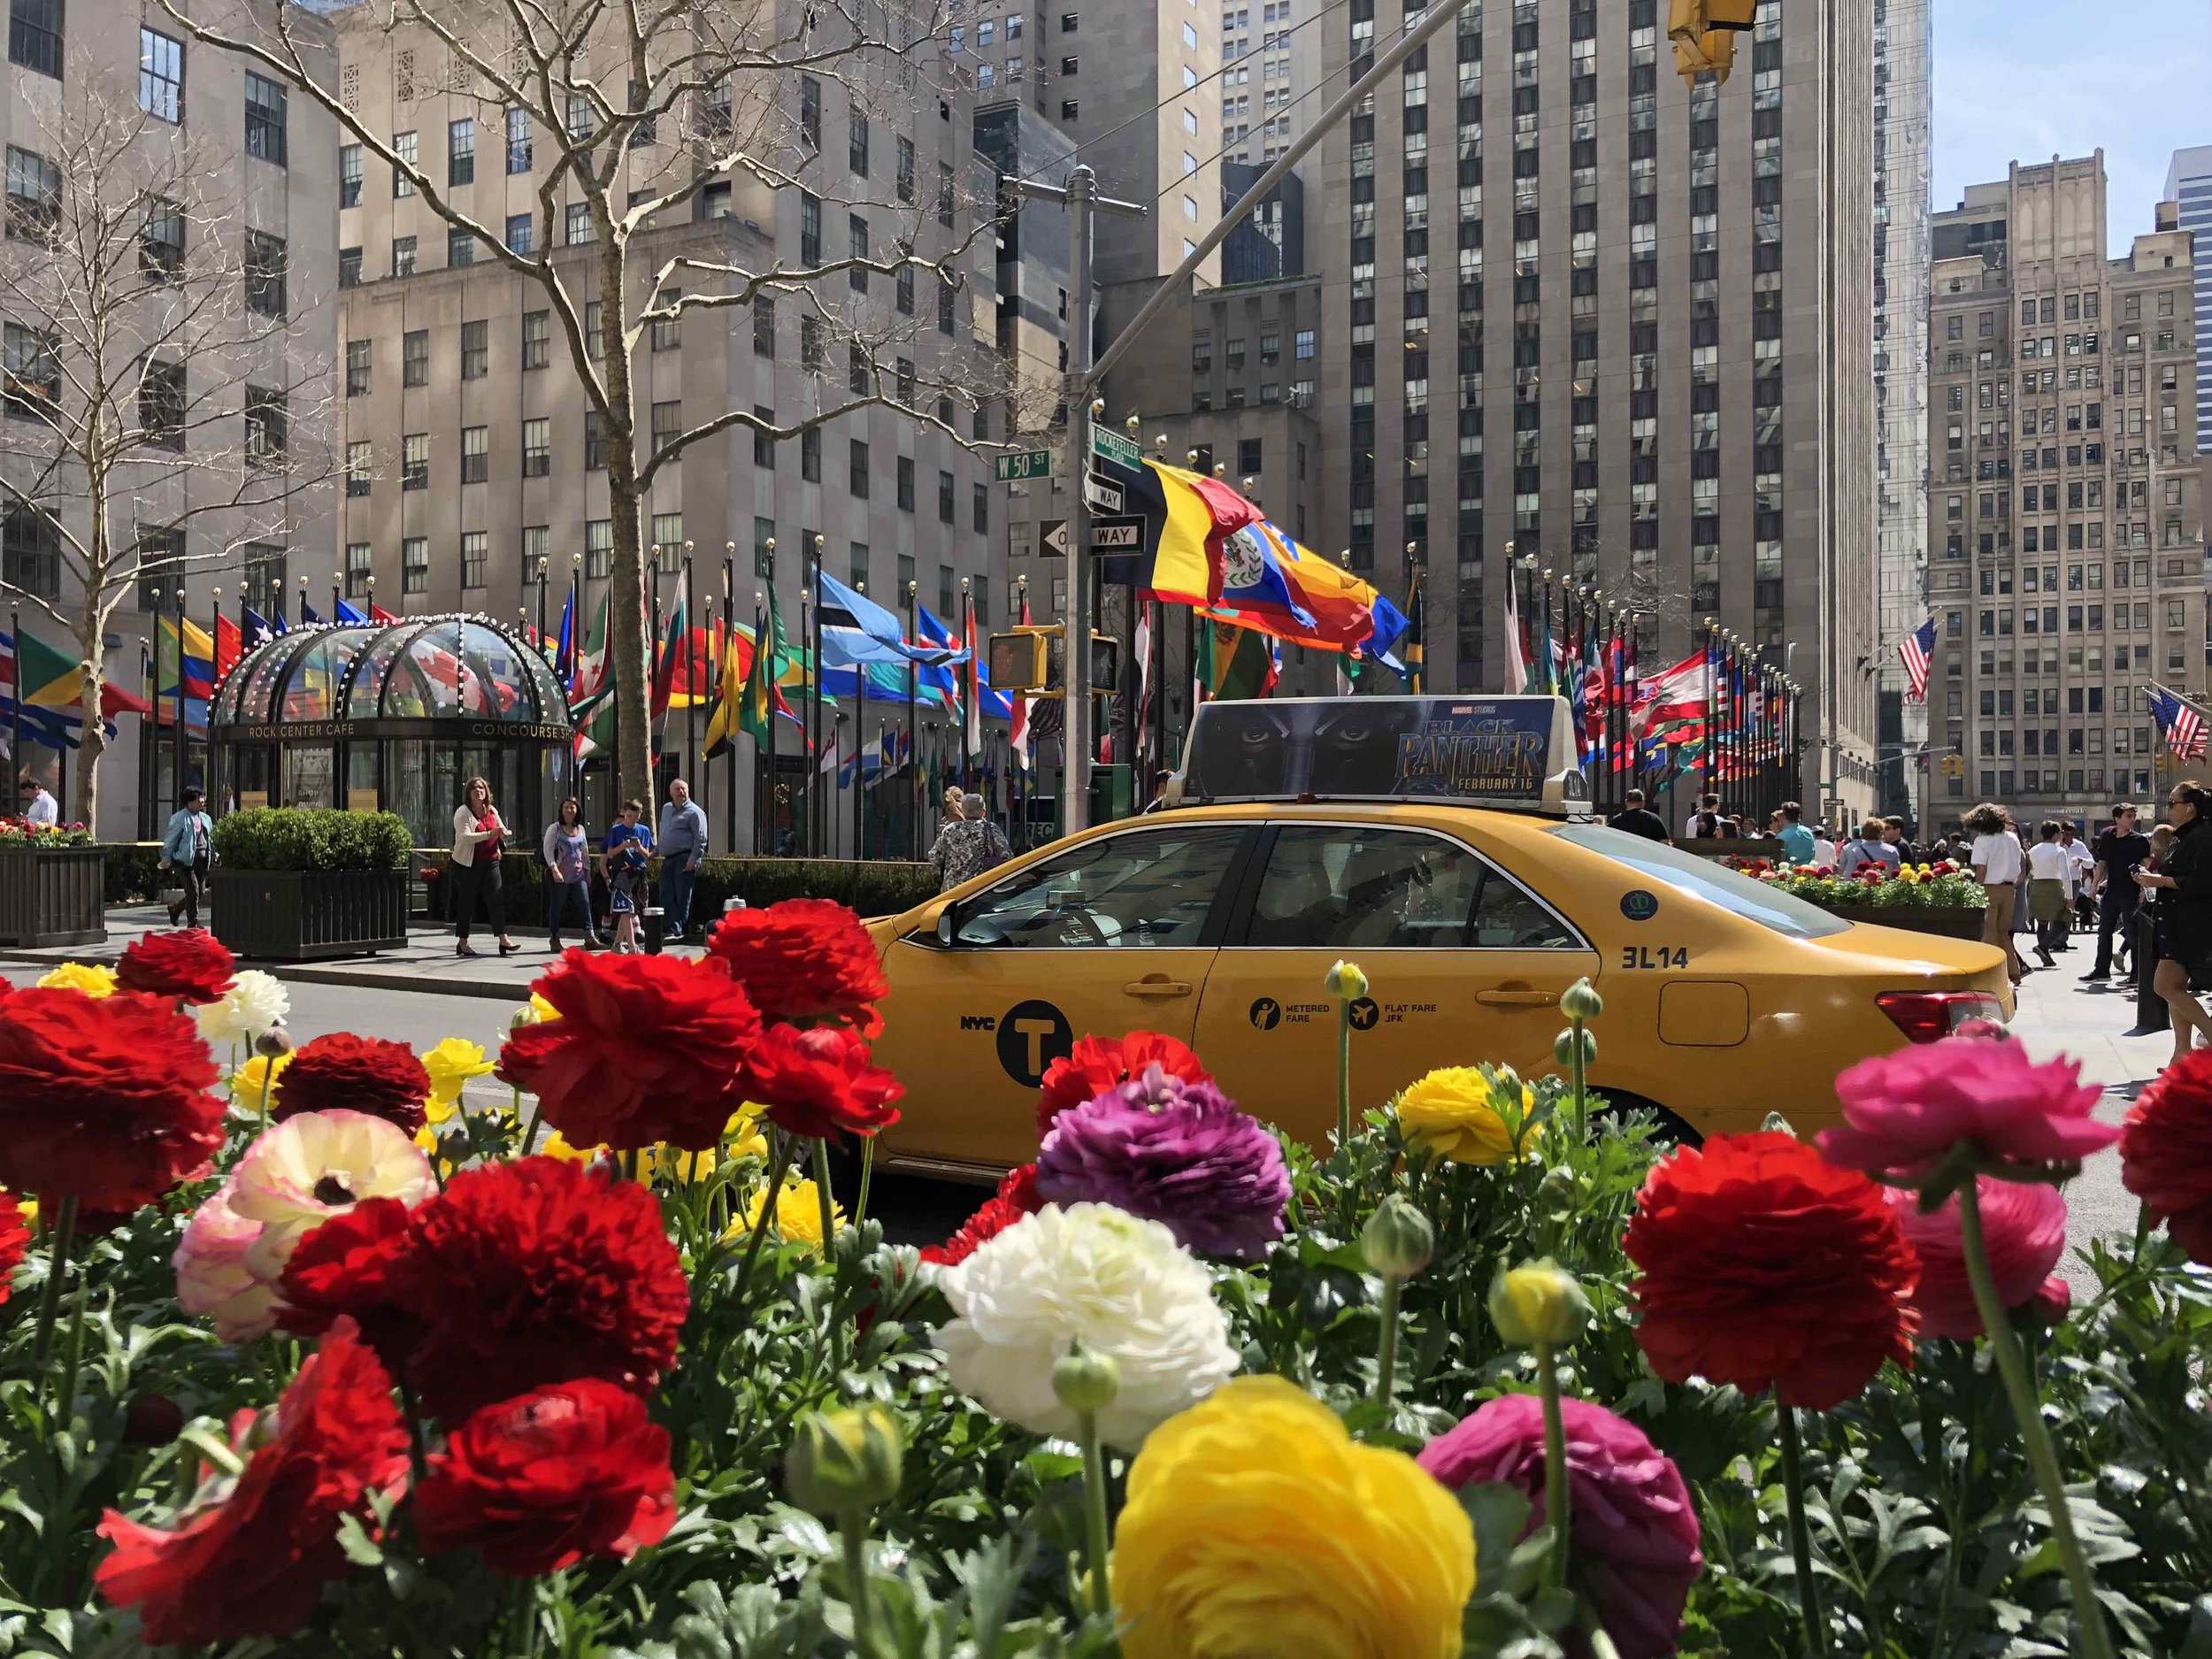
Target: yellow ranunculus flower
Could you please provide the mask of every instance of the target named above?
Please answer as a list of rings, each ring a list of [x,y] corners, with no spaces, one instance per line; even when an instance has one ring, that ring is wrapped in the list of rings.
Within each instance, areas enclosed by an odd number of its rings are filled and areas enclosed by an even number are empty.
[[[230,1077],[233,1108],[250,1116],[257,1114],[261,1109],[265,1080],[270,1091],[270,1103],[273,1109],[275,1083],[293,1058],[289,1050],[272,1059],[257,1054],[241,1065]]]
[[[776,1210],[769,1225],[786,1241],[803,1243],[819,1252],[823,1243],[819,1191],[811,1179],[787,1180],[778,1198]],[[732,1225],[733,1234],[748,1233],[759,1224],[766,1198],[765,1187],[757,1190],[742,1219]],[[847,1223],[843,1210],[833,1203],[833,1224],[841,1228]]]
[[[1397,1113],[1407,1139],[1456,1163],[1486,1166],[1511,1160],[1516,1156],[1511,1130],[1493,1102],[1491,1081],[1474,1067],[1446,1067],[1432,1071],[1409,1087],[1398,1099]],[[1524,1084],[1521,1090],[1523,1114],[1533,1110],[1533,1094]]]
[[[39,978],[35,983],[38,987],[71,989],[95,998],[105,998],[117,988],[117,975],[112,968],[98,964],[66,962]]]
[[[1456,1500],[1404,1453],[1356,1444],[1334,1413],[1281,1376],[1239,1377],[1153,1431],[1133,1463],[1110,1564],[1114,1601],[1128,1626],[1121,1645],[1125,1659],[1450,1659],[1462,1652],[1462,1610],[1475,1585],[1472,1525]]]
[[[753,1159],[765,1161],[769,1155],[768,1141],[760,1125],[765,1112],[765,1108],[748,1102],[726,1122],[724,1132],[727,1158],[733,1162]]]
[[[422,1056],[421,1060],[432,1080],[432,1092],[428,1099],[434,1121],[442,1121],[457,1102],[467,1080],[488,1074],[495,1068],[480,1045],[456,1038],[447,1038]]]
[[[535,1154],[571,1162],[588,1162],[598,1154],[602,1148],[595,1147],[580,1148],[571,1145],[558,1131],[553,1131],[534,1148]]]

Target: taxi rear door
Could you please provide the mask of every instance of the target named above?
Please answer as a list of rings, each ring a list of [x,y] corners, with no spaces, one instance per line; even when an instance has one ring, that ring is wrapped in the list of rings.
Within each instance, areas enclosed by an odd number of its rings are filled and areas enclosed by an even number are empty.
[[[1198,1010],[1194,1048],[1228,1094],[1245,1109],[1316,1147],[1324,1145],[1335,1120],[1336,1015],[1323,979],[1339,958],[1355,962],[1369,979],[1369,995],[1353,1006],[1352,1088],[1356,1112],[1379,1105],[1432,1068],[1492,1061],[1532,1072],[1549,1067],[1563,990],[1598,966],[1596,953],[1555,909],[1464,841],[1430,829],[1352,821],[1286,823],[1269,829],[1249,864]]]
[[[884,957],[890,985],[873,1063],[892,1069],[907,1087],[901,1124],[885,1136],[887,1154],[912,1163],[1010,1166],[1035,1157],[1037,1087],[1048,1064],[1069,1053],[1076,1038],[1151,1029],[1190,1042],[1201,994],[1215,959],[1233,893],[1260,830],[1256,824],[1215,820],[1168,820],[1098,835],[1032,863],[951,908],[951,942],[922,930],[892,941]]]

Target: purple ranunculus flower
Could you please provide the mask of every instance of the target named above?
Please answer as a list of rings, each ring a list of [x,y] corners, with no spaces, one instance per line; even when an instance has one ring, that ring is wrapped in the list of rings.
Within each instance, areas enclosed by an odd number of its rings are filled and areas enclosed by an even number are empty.
[[[1587,1600],[1624,1659],[1660,1659],[1672,1653],[1687,1592],[1701,1566],[1699,1525],[1686,1486],[1676,1467],[1634,1425],[1596,1404],[1570,1397],[1562,1402],[1568,1457],[1571,1522],[1570,1577]],[[1541,1401],[1534,1394],[1512,1394],[1491,1401],[1424,1449],[1417,1460],[1439,1482],[1455,1491],[1471,1485],[1502,1481],[1531,1498],[1530,1531],[1545,1522],[1545,1449]]]
[[[1211,1082],[1183,1082],[1154,1064],[1141,1076],[1061,1114],[1040,1148],[1036,1179],[1040,1196],[1052,1202],[1099,1202],[1165,1225],[1186,1248],[1198,1253],[1243,1260],[1257,1259],[1282,1233],[1291,1185],[1279,1143],[1270,1130],[1233,1105]]]

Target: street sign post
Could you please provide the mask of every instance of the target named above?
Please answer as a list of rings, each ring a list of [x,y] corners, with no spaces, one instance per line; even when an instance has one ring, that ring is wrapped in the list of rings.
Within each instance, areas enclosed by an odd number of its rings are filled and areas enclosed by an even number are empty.
[[[1106,427],[1094,425],[1090,431],[1091,450],[1094,456],[1135,472],[1142,466],[1142,453],[1139,445]]]
[[[996,456],[994,459],[995,481],[1012,482],[1047,478],[1052,472],[1052,456],[1050,450],[1033,450]]]

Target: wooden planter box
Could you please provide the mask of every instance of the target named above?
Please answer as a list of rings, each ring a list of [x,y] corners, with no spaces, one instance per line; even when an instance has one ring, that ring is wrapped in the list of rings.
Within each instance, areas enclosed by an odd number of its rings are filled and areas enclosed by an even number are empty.
[[[35,949],[104,942],[105,849],[96,844],[73,848],[0,849],[0,945]]]
[[[1979,940],[1982,935],[1984,908],[1972,906],[1829,906],[1828,912],[1850,922],[1967,940]]]
[[[250,959],[299,961],[362,956],[405,945],[407,936],[407,872],[403,871],[270,872],[238,871],[219,867],[211,872],[209,898],[211,931],[234,955]]]

